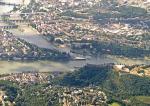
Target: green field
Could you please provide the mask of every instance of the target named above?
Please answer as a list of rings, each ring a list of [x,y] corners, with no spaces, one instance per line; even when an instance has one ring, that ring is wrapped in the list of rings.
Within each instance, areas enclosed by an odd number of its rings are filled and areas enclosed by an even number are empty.
[[[137,96],[136,99],[141,102],[148,104],[150,104],[150,96]]]
[[[119,103],[115,102],[109,105],[110,106],[121,106]]]

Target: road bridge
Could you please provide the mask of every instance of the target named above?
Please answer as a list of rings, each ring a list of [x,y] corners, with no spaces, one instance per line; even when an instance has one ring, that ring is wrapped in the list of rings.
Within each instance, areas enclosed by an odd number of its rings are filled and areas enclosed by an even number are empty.
[[[0,5],[6,5],[17,6],[21,6],[21,4],[9,3],[4,2],[0,1]]]
[[[18,19],[8,20],[4,20],[0,19],[0,22],[4,22],[8,23],[6,22],[15,23],[29,23],[33,20],[28,20]]]

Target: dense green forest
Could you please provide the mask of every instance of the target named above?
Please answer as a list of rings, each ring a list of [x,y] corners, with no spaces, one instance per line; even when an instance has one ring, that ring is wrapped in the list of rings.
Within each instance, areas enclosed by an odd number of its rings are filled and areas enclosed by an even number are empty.
[[[81,46],[77,46],[76,48],[76,45],[72,44],[72,49],[76,51],[87,51],[85,52],[89,51],[91,54],[95,55],[102,54],[106,54],[115,55],[127,57],[136,58],[142,57],[142,58],[146,56],[149,56],[150,50],[147,50],[143,48],[139,48],[126,45],[121,45],[114,42],[114,43],[101,42],[95,41],[83,41],[79,43],[83,43],[79,45]],[[88,46],[87,44],[88,42]]]

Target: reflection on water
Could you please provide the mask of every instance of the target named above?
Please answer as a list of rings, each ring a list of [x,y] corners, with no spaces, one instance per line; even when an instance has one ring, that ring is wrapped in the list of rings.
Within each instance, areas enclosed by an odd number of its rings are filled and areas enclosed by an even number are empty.
[[[9,73],[21,72],[30,71],[38,71],[43,72],[58,71],[72,71],[76,68],[74,67],[81,67],[88,63],[94,64],[98,64],[109,63],[111,60],[105,58],[104,60],[104,58],[98,59],[95,58],[95,59],[84,61],[72,61],[64,63],[60,62],[46,61],[37,61],[27,62],[23,62],[7,61],[0,61],[0,74]]]
[[[150,61],[142,60],[137,59],[137,60],[128,59],[112,57],[111,58],[109,57],[100,57],[98,58],[92,58],[88,60],[84,61],[76,61],[62,62],[46,61],[38,61],[24,62],[8,61],[0,61],[0,74],[9,73],[23,72],[28,71],[35,71],[46,72],[57,71],[61,71],[65,72],[67,71],[71,71],[75,70],[75,68],[83,67],[84,65],[89,64],[96,64],[113,63],[117,63],[124,64],[124,63],[128,65],[128,64],[132,65],[130,64],[150,64]]]
[[[8,61],[0,61],[0,74],[9,73],[21,72],[30,71],[38,71],[42,72],[59,71],[72,71],[76,68],[74,67],[81,67],[87,64],[87,63],[96,64],[100,64],[113,62],[115,61],[106,58],[100,57],[102,58],[92,58],[91,60],[81,61],[70,61],[65,63],[63,62],[44,61],[40,61],[24,62]]]
[[[64,65],[60,63],[48,61],[43,61],[27,62],[22,62],[6,61],[0,61],[0,74],[9,73],[23,72],[28,71],[35,71],[46,72],[50,71],[48,72],[53,71],[70,71],[71,69]]]

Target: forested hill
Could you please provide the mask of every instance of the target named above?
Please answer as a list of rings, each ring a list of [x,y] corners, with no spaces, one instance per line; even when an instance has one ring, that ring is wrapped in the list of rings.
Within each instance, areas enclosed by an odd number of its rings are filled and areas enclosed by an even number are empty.
[[[90,86],[92,85],[101,87],[108,95],[108,96],[112,101],[112,99],[120,101],[134,97],[139,96],[150,96],[150,78],[144,77],[139,77],[134,75],[126,74],[120,76],[119,73],[118,73],[114,71],[113,70],[112,66],[105,65],[99,66],[92,65],[88,65],[84,67],[75,72],[66,74],[64,77],[57,79],[57,81],[56,82],[61,85],[68,86],[76,86],[81,87],[86,86]],[[137,102],[135,100],[133,104]],[[142,106],[142,105],[143,104],[139,105]]]

